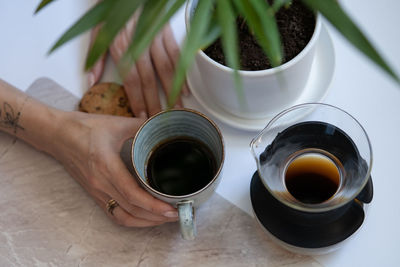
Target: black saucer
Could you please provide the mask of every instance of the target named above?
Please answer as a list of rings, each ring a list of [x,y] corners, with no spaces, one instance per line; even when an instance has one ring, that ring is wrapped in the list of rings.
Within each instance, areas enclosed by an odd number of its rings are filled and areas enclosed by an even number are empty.
[[[268,230],[272,235],[288,244],[299,247],[306,248],[322,248],[336,244],[344,240],[354,233],[363,223],[365,215],[361,202],[355,199],[343,207],[337,209],[337,212],[311,214],[300,212],[289,208],[271,195],[262,182],[256,171],[252,178],[250,186],[250,195],[253,208],[255,215],[266,230]],[[368,183],[372,188],[372,180]]]

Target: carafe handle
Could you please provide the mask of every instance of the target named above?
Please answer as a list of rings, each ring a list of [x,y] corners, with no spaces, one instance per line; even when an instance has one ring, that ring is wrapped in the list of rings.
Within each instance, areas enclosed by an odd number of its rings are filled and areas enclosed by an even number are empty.
[[[373,184],[371,176],[370,176],[367,183],[366,184],[362,190],[357,196],[356,199],[362,202],[367,204],[371,202],[373,197]]]

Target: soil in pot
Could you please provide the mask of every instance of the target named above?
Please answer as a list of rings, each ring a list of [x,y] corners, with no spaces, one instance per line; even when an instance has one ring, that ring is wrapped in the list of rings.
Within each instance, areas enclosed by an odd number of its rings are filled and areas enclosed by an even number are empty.
[[[293,0],[289,8],[283,7],[276,13],[276,18],[280,34],[283,47],[283,60],[282,64],[289,61],[301,52],[310,40],[313,34],[315,27],[315,14],[305,6],[298,0]],[[252,70],[250,71],[261,70],[271,68],[271,64],[261,48],[258,44],[256,39],[253,34],[249,31],[247,26],[243,19],[244,18],[237,18],[237,26],[239,37],[240,61],[242,71],[243,70]],[[223,53],[221,41],[218,39],[206,49],[204,51],[209,57],[221,64],[225,65],[225,58]]]

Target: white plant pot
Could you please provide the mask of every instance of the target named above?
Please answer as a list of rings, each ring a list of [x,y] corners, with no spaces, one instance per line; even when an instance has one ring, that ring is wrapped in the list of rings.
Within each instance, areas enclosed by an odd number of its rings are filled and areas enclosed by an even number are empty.
[[[264,70],[254,71],[239,71],[243,86],[244,99],[240,100],[235,88],[232,69],[217,62],[210,58],[201,49],[197,54],[195,60],[196,68],[189,70],[187,76],[188,80],[192,80],[192,75],[199,75],[202,82],[202,88],[195,88],[198,90],[206,90],[205,94],[212,98],[214,103],[218,105],[227,112],[241,118],[254,119],[259,119],[272,116],[285,109],[293,105],[303,92],[309,76],[314,56],[315,48],[318,41],[321,28],[321,19],[319,13],[316,18],[316,24],[314,32],[311,39],[304,49],[293,59],[278,67]],[[187,2],[185,17],[186,26],[188,29],[190,19],[197,5],[198,0],[191,0]]]

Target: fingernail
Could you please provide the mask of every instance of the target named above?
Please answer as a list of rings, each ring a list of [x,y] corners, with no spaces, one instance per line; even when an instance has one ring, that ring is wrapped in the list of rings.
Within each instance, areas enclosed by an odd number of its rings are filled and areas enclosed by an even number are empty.
[[[163,214],[165,217],[172,218],[177,218],[178,216],[178,212],[174,211],[168,211]]]
[[[94,85],[95,81],[95,77],[93,73],[89,73],[88,76],[88,86],[91,87]]]

